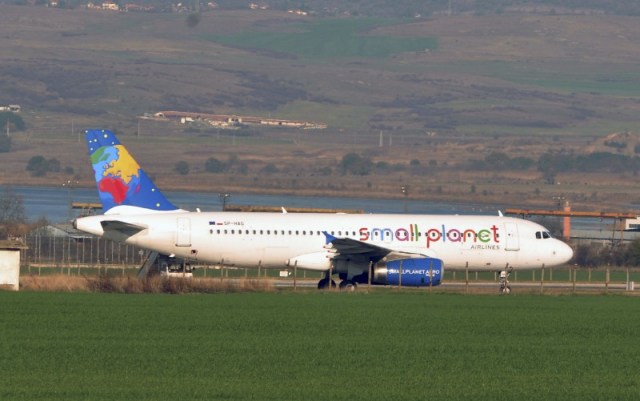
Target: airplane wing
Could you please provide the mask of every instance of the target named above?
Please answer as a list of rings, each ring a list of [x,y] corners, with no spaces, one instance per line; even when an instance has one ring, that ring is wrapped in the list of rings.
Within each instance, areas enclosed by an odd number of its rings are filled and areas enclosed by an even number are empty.
[[[388,259],[409,258],[420,258],[429,257],[427,255],[409,252],[398,251],[384,247],[367,243],[353,239],[347,238],[338,238],[326,232],[323,232],[326,238],[326,243],[325,248],[336,253],[336,256],[359,256],[367,258],[376,263],[386,256]]]
[[[130,237],[147,228],[146,226],[129,223],[117,220],[104,220],[100,222],[100,223],[105,233],[117,233],[125,236]]]

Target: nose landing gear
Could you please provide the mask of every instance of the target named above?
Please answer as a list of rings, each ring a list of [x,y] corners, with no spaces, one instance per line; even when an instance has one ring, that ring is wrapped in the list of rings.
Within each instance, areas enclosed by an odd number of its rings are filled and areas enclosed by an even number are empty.
[[[511,293],[511,287],[510,287],[508,278],[513,268],[509,267],[507,269],[503,270],[500,272],[499,281],[500,284],[499,291],[501,295],[507,295]]]

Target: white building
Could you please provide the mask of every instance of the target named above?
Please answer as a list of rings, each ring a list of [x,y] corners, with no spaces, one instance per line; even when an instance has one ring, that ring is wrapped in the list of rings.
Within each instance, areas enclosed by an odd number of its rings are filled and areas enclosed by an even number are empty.
[[[22,242],[9,240],[0,241],[0,289],[7,289],[15,291],[19,291],[20,259],[20,251],[27,248]]]

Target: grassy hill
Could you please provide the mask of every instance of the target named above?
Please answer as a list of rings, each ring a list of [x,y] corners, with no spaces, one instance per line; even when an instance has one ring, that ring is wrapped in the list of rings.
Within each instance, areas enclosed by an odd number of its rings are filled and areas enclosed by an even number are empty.
[[[78,141],[78,131],[86,127],[108,127],[121,132],[135,154],[168,187],[202,189],[202,182],[213,182],[211,190],[266,191],[372,196],[401,196],[398,185],[410,185],[412,198],[466,198],[471,193],[480,200],[545,203],[560,193],[579,200],[597,192],[596,200],[628,203],[640,198],[629,182],[636,178],[626,172],[585,180],[581,174],[568,173],[550,187],[534,166],[525,171],[473,170],[468,162],[499,152],[535,159],[545,152],[559,150],[584,152],[592,142],[613,132],[640,132],[639,97],[640,26],[636,17],[601,15],[547,15],[532,13],[438,16],[425,19],[322,18],[298,16],[274,10],[222,10],[202,14],[198,25],[189,27],[184,14],[123,14],[80,9],[68,10],[0,5],[0,104],[21,104],[27,131],[12,136],[12,151],[0,156],[0,183],[65,183],[70,172],[84,185],[91,185],[82,141]],[[136,116],[161,110],[173,110],[260,116],[324,122],[330,127],[322,131],[250,129],[233,132],[137,120]],[[365,177],[340,175],[338,164],[347,152],[364,154],[381,167]],[[67,171],[33,179],[24,169],[30,157],[41,154],[59,159]],[[208,176],[202,167],[209,156],[225,160],[233,156],[243,162],[235,173]],[[173,169],[178,160],[187,160],[192,166],[189,176],[178,176]],[[151,136],[158,144],[148,147]]]

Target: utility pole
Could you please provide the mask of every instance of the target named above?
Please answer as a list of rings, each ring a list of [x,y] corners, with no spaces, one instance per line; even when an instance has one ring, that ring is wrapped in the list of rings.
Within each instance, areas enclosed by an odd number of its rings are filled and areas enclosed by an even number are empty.
[[[226,206],[228,202],[228,200],[231,196],[231,194],[227,193],[220,193],[219,196],[222,202],[222,211],[224,211],[226,210]]]
[[[404,213],[406,214],[408,211],[407,198],[409,194],[409,189],[408,185],[406,185],[401,187],[402,194],[404,195]]]

